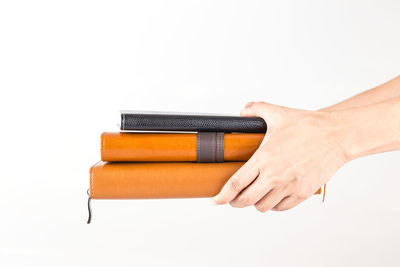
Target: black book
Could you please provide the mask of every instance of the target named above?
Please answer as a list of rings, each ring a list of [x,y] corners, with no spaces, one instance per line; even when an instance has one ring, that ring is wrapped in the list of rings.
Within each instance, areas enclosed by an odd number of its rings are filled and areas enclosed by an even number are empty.
[[[245,117],[228,115],[208,114],[173,113],[158,112],[128,111],[121,111],[121,130],[132,131],[136,130],[143,131],[178,131],[201,132],[230,132],[253,133],[263,133],[267,131],[267,126],[264,120],[258,117]]]

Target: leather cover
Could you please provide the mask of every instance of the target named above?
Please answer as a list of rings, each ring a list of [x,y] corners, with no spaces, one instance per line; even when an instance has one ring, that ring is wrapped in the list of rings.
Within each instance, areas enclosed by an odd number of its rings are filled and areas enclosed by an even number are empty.
[[[101,161],[90,168],[90,197],[93,199],[137,199],[160,198],[186,198],[211,197],[217,194],[226,182],[245,162],[209,163],[106,163]]]
[[[174,114],[157,114],[135,113],[121,113],[121,130],[137,130],[160,131],[179,131],[210,132],[237,132],[260,133],[265,133],[267,129],[267,126],[265,122],[262,118],[254,117],[229,116],[211,115],[196,115]]]
[[[101,158],[103,161],[116,162],[144,162],[148,161],[157,162],[169,162],[174,161],[191,162],[202,161],[197,158],[199,148],[202,144],[199,145],[198,134],[194,133],[124,133],[106,132],[101,135]],[[223,139],[223,161],[247,161],[260,145],[264,137],[264,134],[248,133],[225,133]]]

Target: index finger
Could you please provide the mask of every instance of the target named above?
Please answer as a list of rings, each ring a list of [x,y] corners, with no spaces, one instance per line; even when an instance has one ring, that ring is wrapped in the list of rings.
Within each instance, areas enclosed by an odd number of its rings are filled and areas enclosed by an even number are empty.
[[[217,195],[213,197],[213,201],[217,204],[227,204],[232,200],[245,188],[254,180],[256,179],[259,173],[259,170],[255,163],[254,157],[251,157],[232,177],[228,180],[221,190]]]

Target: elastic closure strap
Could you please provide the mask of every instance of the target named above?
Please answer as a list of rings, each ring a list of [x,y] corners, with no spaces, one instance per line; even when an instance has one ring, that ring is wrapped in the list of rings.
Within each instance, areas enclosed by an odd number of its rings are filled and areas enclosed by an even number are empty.
[[[209,162],[213,163],[218,162],[224,162],[224,132],[197,132],[197,142],[196,146],[197,154],[197,162]]]

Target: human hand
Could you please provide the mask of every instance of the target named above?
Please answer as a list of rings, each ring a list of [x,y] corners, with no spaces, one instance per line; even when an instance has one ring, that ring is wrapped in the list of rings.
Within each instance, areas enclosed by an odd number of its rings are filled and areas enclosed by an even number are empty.
[[[254,205],[258,211],[265,212],[272,209],[280,211],[292,208],[312,195],[326,183],[340,167],[351,159],[342,148],[340,142],[339,128],[329,112],[298,110],[261,102],[251,102],[244,107],[241,112],[241,116],[262,117],[268,125],[268,130],[262,143],[258,149],[248,161],[229,179],[220,192],[213,199],[216,204],[225,204],[229,203],[234,207],[243,207]]]

